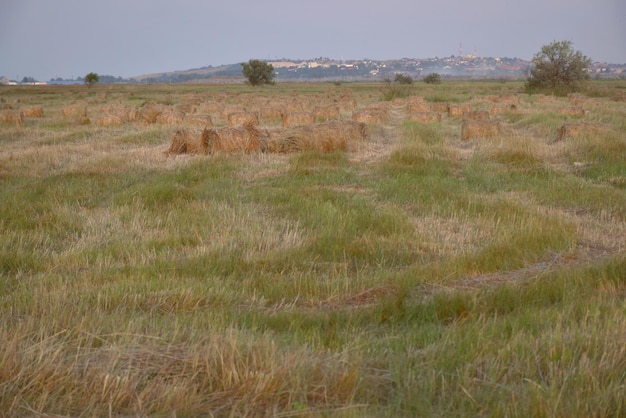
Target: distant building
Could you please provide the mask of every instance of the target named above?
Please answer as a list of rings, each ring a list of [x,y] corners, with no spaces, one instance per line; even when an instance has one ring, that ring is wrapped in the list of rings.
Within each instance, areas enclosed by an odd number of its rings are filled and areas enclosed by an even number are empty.
[[[3,77],[0,77],[0,85],[8,85],[10,84],[10,80],[5,76],[1,76]]]

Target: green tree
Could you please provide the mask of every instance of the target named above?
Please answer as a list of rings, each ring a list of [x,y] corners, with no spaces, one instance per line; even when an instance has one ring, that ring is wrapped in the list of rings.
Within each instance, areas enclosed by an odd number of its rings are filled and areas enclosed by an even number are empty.
[[[440,74],[436,73],[431,73],[424,77],[423,81],[428,84],[440,84],[441,82],[441,78]]]
[[[413,83],[413,79],[411,76],[399,73],[398,72],[395,76],[394,80],[396,83],[403,84],[409,84],[409,85]]]
[[[99,76],[97,73],[91,72],[85,76],[84,79],[85,84],[86,84],[90,87],[95,83],[99,82]]]
[[[243,75],[247,78],[249,84],[255,86],[267,84],[271,85],[274,84],[274,67],[266,62],[258,59],[252,59],[245,63],[241,63]]]
[[[579,89],[583,81],[588,80],[590,77],[588,69],[592,61],[580,52],[572,50],[572,41],[555,41],[547,45],[544,45],[531,61],[531,66],[530,77],[527,79],[526,86],[529,91],[536,89],[545,89],[549,90],[554,94],[565,94]]]

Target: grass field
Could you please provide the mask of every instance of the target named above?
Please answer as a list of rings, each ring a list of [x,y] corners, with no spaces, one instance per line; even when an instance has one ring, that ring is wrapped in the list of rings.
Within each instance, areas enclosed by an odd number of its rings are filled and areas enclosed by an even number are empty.
[[[263,89],[244,86],[34,86],[0,88],[0,343],[0,415],[5,416],[326,416],[349,417],[408,416],[617,417],[626,415],[626,81],[594,82],[586,93],[564,97],[523,94],[521,82],[449,82],[434,86],[414,84],[406,97],[385,101],[385,84],[281,84]],[[358,114],[367,116],[366,137],[329,153],[304,147],[290,152],[214,152],[207,154],[167,154],[171,139],[179,128],[226,127],[236,112],[256,115],[263,136],[282,133],[281,114],[319,111],[316,123],[353,121]],[[466,122],[470,115],[486,117],[498,131],[481,130],[487,121]],[[462,130],[474,126],[469,139],[462,140]],[[420,122],[427,112],[434,122]]]

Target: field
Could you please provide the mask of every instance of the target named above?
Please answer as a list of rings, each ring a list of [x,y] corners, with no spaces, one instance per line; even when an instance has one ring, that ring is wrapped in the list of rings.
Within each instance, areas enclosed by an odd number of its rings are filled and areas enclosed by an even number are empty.
[[[438,85],[415,84],[393,98],[388,84],[283,84],[259,89],[241,85],[47,86],[0,88],[0,414],[4,416],[335,416],[339,417],[420,416],[617,417],[626,415],[626,81],[595,81],[585,93],[561,97],[524,94],[521,82],[449,82]]]

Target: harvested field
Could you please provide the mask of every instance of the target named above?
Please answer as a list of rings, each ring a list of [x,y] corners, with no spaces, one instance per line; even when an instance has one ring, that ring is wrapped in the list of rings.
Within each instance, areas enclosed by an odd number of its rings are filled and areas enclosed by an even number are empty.
[[[590,80],[581,106],[566,98],[524,94],[524,82],[462,81],[447,79],[439,85],[416,83],[405,90],[414,96],[389,99],[384,82],[282,83],[263,89],[241,84],[2,86],[0,101],[17,113],[40,106],[43,115],[0,124],[0,411],[2,416],[188,417],[535,416],[623,416],[626,336],[626,174],[625,102],[612,100],[626,90],[626,81]],[[317,108],[340,109],[338,119],[282,128],[286,105],[315,116]],[[259,125],[228,126],[228,111],[258,114]],[[476,113],[448,117],[448,103],[471,106]],[[559,113],[566,107],[584,108],[584,117]],[[486,120],[485,112],[504,104],[505,112]],[[381,115],[362,122],[350,120],[360,112]],[[517,103],[497,102],[506,94],[517,95]],[[173,123],[157,122],[168,113],[179,116]],[[78,108],[64,117],[62,108]]]

